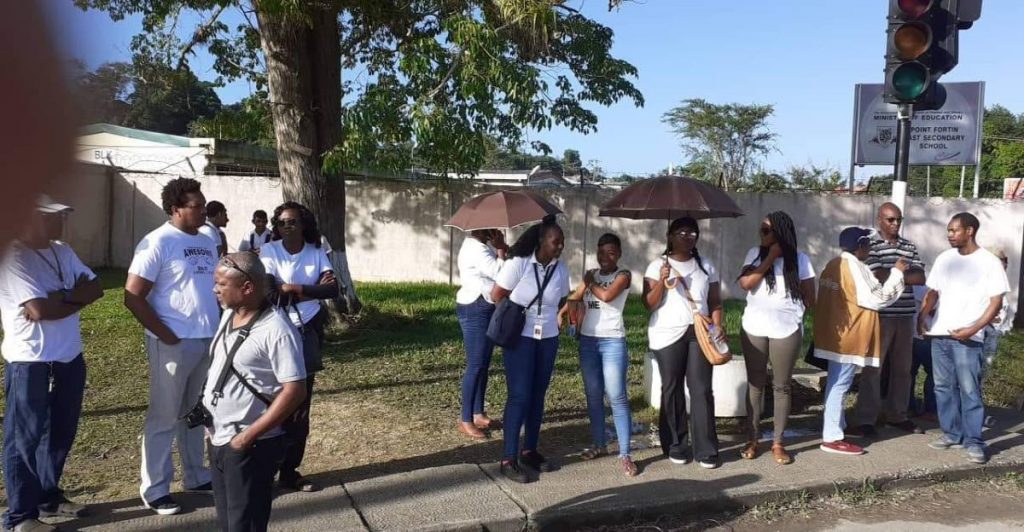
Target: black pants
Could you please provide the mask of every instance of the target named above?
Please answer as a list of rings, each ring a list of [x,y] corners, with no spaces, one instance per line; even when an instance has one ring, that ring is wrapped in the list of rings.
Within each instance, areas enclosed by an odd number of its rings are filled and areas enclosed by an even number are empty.
[[[297,409],[289,422],[284,425],[286,431],[283,461],[281,462],[279,479],[283,483],[290,483],[300,476],[297,470],[303,461],[310,428],[310,422],[309,418],[315,378],[315,374],[308,374],[306,381],[306,388],[307,394],[305,399]]]
[[[661,406],[659,414],[659,433],[663,453],[674,458],[686,457],[688,428],[684,382],[688,388],[691,402],[690,409],[692,420],[692,442],[694,458],[698,460],[714,459],[718,454],[718,442],[715,424],[712,379],[713,368],[701,352],[692,325],[681,338],[669,346],[654,351],[661,379]]]
[[[262,532],[267,530],[271,511],[273,488],[273,478],[284,452],[284,435],[273,438],[258,440],[254,446],[243,452],[234,451],[229,445],[209,446],[209,459],[211,468],[214,499],[218,523],[222,532]]]

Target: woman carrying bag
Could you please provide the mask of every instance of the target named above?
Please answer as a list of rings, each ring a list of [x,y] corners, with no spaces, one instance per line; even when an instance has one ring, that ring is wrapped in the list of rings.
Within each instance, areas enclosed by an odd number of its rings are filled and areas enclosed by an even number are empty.
[[[672,221],[667,234],[667,247],[664,256],[651,262],[644,275],[643,303],[651,313],[648,329],[649,347],[655,354],[661,379],[661,405],[659,413],[659,433],[663,453],[675,464],[687,464],[693,456],[701,467],[712,469],[720,467],[712,388],[712,365],[699,346],[695,330],[694,311],[710,316],[714,329],[710,332],[717,343],[725,343],[719,274],[713,264],[699,256],[696,245],[700,234],[696,220],[685,217]],[[684,389],[684,379],[691,401],[692,433],[689,426]],[[692,442],[692,456],[687,441],[689,435]]]
[[[539,435],[543,417],[545,396],[553,371],[559,343],[559,331],[556,316],[570,289],[568,269],[559,259],[564,245],[564,236],[553,215],[549,215],[542,222],[529,228],[508,251],[510,256],[497,276],[491,296],[497,306],[506,298],[523,308],[525,318],[519,335],[510,343],[504,344],[504,361],[508,396],[504,413],[504,452],[500,466],[501,473],[513,482],[525,483],[532,480],[522,465],[536,472],[547,472],[553,469],[552,464],[538,452]],[[525,427],[525,439],[520,447],[520,429]],[[502,317],[496,311],[495,319]]]
[[[815,274],[808,255],[798,251],[794,224],[789,215],[780,210],[767,215],[760,226],[760,245],[749,250],[737,283],[747,292],[747,304],[743,313],[741,338],[748,381],[747,408],[747,425],[748,441],[741,453],[743,459],[755,459],[759,453],[758,447],[760,416],[763,406],[763,392],[768,380],[768,366],[771,362],[774,400],[774,438],[771,450],[775,462],[784,466],[793,462],[783,445],[783,439],[791,404],[790,394],[793,369],[802,347],[802,325],[805,309],[815,304]]]

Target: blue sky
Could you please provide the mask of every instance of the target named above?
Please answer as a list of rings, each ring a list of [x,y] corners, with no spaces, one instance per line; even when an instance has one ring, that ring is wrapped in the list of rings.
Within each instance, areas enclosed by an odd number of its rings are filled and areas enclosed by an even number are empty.
[[[769,126],[779,135],[778,151],[763,162],[767,170],[783,170],[791,164],[832,165],[847,174],[850,154],[853,87],[855,83],[882,83],[887,0],[643,0],[625,3],[621,9],[608,13],[605,0],[584,0],[582,11],[615,30],[614,55],[632,63],[640,70],[636,84],[647,99],[643,109],[629,104],[594,108],[599,118],[598,132],[587,136],[561,129],[530,133],[530,140],[546,141],[558,155],[566,148],[578,149],[584,162],[597,158],[605,172],[643,174],[686,162],[677,141],[660,119],[663,113],[688,98],[703,98],[716,103],[772,103],[776,109]],[[961,32],[959,66],[942,81],[986,81],[985,105],[1000,104],[1017,113],[1024,112],[1023,30],[1024,0],[986,0],[981,18],[970,30]],[[141,29],[138,18],[113,23],[104,12],[81,12],[68,0],[44,0],[50,9],[52,22],[67,55],[84,60],[88,66],[129,58],[131,37]],[[250,93],[246,83],[234,83],[218,91],[225,104],[236,101]],[[213,77],[208,57],[200,56],[191,62],[200,77]],[[889,173],[888,167],[857,169],[857,179],[876,173]]]

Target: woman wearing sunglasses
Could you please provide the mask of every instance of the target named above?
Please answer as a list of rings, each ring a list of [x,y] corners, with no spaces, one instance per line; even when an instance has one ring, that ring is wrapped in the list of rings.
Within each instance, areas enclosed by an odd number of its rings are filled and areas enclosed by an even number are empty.
[[[693,307],[705,316],[710,313],[718,339],[725,340],[722,324],[723,318],[719,275],[713,264],[699,255],[697,248],[700,233],[696,219],[685,217],[671,222],[667,235],[667,248],[663,256],[651,262],[644,274],[643,303],[651,313],[648,329],[649,347],[655,354],[661,379],[661,405],[659,415],[659,429],[662,451],[674,464],[687,464],[693,456],[701,467],[712,469],[720,467],[712,388],[712,367],[701,351],[694,330]],[[689,390],[692,433],[689,428],[683,381]],[[688,437],[692,442],[692,455],[687,441]]]
[[[747,303],[743,314],[741,339],[748,380],[747,409],[747,424],[748,442],[741,452],[742,459],[754,459],[758,454],[759,426],[763,403],[763,392],[768,380],[768,364],[772,366],[772,387],[774,398],[774,437],[771,450],[775,462],[784,465],[791,463],[792,459],[783,446],[783,438],[791,403],[791,381],[794,365],[802,347],[802,323],[805,309],[815,304],[815,274],[808,255],[798,251],[794,225],[790,216],[781,210],[767,214],[760,225],[760,244],[748,251],[738,282],[741,288],[747,291]]]
[[[321,247],[321,235],[312,211],[297,202],[285,202],[274,210],[272,220],[274,240],[260,248],[260,259],[272,281],[271,302],[284,309],[302,337],[303,356],[307,375],[306,385],[307,396],[289,427],[288,443],[279,476],[279,483],[282,487],[305,492],[316,491],[319,487],[296,471],[302,462],[309,432],[309,416],[315,373],[323,369],[322,349],[326,311],[321,308],[320,300],[336,298],[339,293],[339,287],[327,255]]]

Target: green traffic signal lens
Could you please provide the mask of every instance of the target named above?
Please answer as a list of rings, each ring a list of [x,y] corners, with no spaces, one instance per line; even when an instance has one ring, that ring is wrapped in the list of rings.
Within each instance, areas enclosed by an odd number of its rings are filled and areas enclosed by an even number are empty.
[[[893,36],[893,42],[902,59],[911,60],[918,58],[928,50],[932,42],[932,37],[931,30],[926,24],[919,22],[911,22],[900,26],[895,32]]]
[[[916,62],[903,63],[892,73],[892,84],[897,96],[901,99],[906,100],[911,100],[915,99],[925,92],[928,84],[928,71],[926,67],[920,63]]]

